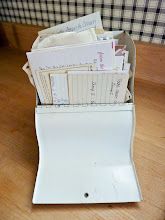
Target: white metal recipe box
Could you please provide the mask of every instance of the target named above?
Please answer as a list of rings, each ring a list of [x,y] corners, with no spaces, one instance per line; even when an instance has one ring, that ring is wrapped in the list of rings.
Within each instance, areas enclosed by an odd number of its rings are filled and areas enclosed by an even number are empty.
[[[33,204],[63,204],[96,203],[138,202],[142,200],[142,196],[140,190],[132,156],[135,121],[134,92],[134,78],[136,57],[135,54],[135,47],[133,42],[127,33],[121,32],[114,32],[120,44],[126,44],[129,51],[129,63],[131,63],[131,70],[132,74],[128,85],[133,97],[129,103],[119,104],[103,104],[81,105],[62,105],[58,106],[48,105],[41,105],[38,97],[35,113],[36,130],[39,148],[39,165],[33,197]]]

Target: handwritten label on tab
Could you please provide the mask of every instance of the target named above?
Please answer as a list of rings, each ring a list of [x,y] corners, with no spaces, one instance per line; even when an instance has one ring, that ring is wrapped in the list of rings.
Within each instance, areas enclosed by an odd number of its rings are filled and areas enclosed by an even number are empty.
[[[97,12],[90,14],[79,18],[74,20],[69,21],[65,23],[61,24],[55,26],[38,32],[39,35],[46,34],[54,34],[66,32],[72,32],[70,31],[77,32],[78,32],[86,30],[90,28],[94,28],[103,29],[102,23],[100,15],[100,12]]]

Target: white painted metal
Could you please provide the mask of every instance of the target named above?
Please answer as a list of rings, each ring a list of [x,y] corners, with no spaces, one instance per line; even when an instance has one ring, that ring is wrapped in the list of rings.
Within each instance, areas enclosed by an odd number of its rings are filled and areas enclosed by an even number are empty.
[[[131,149],[134,127],[134,104],[115,104],[116,105],[80,106],[48,106],[36,107],[36,129],[40,154],[40,159],[36,183],[33,198],[33,203],[38,204],[59,204],[82,203],[99,203],[122,202],[136,202],[142,199],[135,172],[134,165],[132,159]]]

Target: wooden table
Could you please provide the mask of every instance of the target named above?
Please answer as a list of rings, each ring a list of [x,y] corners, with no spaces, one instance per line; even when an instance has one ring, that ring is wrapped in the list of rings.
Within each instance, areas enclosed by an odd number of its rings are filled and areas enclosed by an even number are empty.
[[[130,220],[161,220],[165,219],[165,129],[165,86],[158,84],[136,79],[135,84],[135,99],[136,106],[137,122],[134,146],[134,158],[144,200],[140,203],[112,204],[82,205],[32,205],[32,197],[38,162],[38,148],[35,134],[34,121],[35,93],[34,89],[29,82],[27,77],[21,69],[26,59],[24,53],[17,50],[5,48],[1,48],[0,51],[0,141],[0,220],[12,220],[41,219],[48,220],[57,219],[62,220],[66,219],[93,220],[97,219]]]

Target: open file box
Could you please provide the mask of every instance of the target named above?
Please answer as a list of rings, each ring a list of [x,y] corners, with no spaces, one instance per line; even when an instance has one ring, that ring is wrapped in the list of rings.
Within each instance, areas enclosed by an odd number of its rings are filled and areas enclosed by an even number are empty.
[[[84,203],[100,203],[123,202],[140,202],[142,198],[132,156],[132,148],[134,133],[135,122],[134,91],[134,78],[136,57],[135,56],[135,47],[133,42],[127,33],[121,32],[114,32],[120,43],[126,44],[129,51],[129,61],[131,64],[131,69],[132,75],[129,81],[129,88],[132,94],[132,99],[129,103],[119,104],[103,104],[81,105],[63,105],[59,106],[47,105],[41,105],[38,97],[35,113],[36,130],[39,147],[39,164],[33,198],[33,204],[61,204]]]

